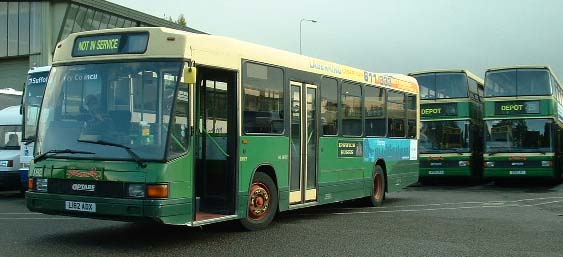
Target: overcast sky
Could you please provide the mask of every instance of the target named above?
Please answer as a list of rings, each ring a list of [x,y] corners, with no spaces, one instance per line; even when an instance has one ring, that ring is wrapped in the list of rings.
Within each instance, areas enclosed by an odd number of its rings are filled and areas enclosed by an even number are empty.
[[[389,72],[406,73],[414,71],[441,68],[467,68],[482,78],[486,69],[492,67],[530,64],[551,66],[559,78],[563,80],[563,1],[559,0],[357,0],[338,1],[324,0],[165,0],[151,1],[126,0],[109,0],[122,5],[160,17],[185,15],[189,26],[209,33],[231,37],[293,52],[299,53],[299,22],[301,18],[317,19],[318,23],[303,23],[302,45],[303,54],[375,72]]]

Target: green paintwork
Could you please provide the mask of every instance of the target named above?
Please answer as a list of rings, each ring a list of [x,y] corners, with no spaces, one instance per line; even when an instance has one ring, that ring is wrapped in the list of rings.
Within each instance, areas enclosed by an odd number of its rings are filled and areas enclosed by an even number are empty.
[[[482,160],[482,144],[483,138],[479,137],[472,142],[470,142],[469,149],[471,156],[453,156],[441,157],[446,161],[463,161],[467,160],[471,161],[472,165],[471,167],[453,167],[439,168],[443,170],[443,174],[429,174],[430,171],[435,171],[435,168],[430,168],[420,167],[419,172],[420,177],[436,178],[437,177],[462,177],[481,176],[482,172],[481,164]],[[474,101],[468,98],[461,99],[453,99],[447,103],[457,103],[457,115],[443,116],[436,115],[426,116],[427,117],[421,115],[421,122],[428,121],[455,120],[469,119],[472,126],[475,126],[475,129],[483,129],[482,103]],[[434,100],[422,100],[420,107],[422,110],[426,106],[432,106],[436,104]],[[424,161],[429,160],[429,157],[420,157],[420,161]]]
[[[282,136],[241,136],[240,143],[241,141],[239,152],[240,156],[238,182],[239,183],[238,190],[239,194],[238,209],[237,215],[245,218],[247,209],[249,187],[255,170],[261,166],[271,166],[275,171],[276,177],[274,181],[277,183],[280,207],[281,211],[288,209],[289,195],[289,138]],[[247,144],[242,143],[247,141]]]
[[[495,105],[496,103],[521,101],[513,99],[506,99],[503,97],[493,97],[485,98],[485,120],[504,119],[513,119],[540,118],[548,117],[553,119],[555,124],[558,128],[556,132],[560,138],[563,130],[563,125],[558,118],[557,106],[559,102],[552,98],[546,99],[546,96],[537,96],[537,100],[532,97],[526,97],[524,101],[540,101],[540,109],[538,114],[514,114],[508,115],[504,114],[495,114]],[[485,167],[483,176],[487,178],[502,178],[525,177],[539,177],[559,179],[562,173],[561,170],[563,160],[560,156],[561,152],[555,151],[556,158],[547,156],[532,156],[526,157],[529,161],[537,160],[535,161],[548,160],[553,161],[555,167],[539,167],[505,168],[498,167],[490,168]],[[523,153],[513,153],[508,156],[494,156],[484,156],[484,162],[491,161],[510,161],[510,158],[523,156]],[[525,171],[525,174],[510,174],[511,170]],[[555,149],[562,149],[558,140],[554,140],[555,144]]]
[[[42,212],[64,212],[64,200],[97,203],[97,215],[108,216],[123,219],[133,219],[140,216],[171,224],[183,224],[193,220],[192,205],[192,185],[193,159],[190,154],[166,163],[148,163],[147,168],[140,168],[135,162],[80,160],[48,159],[32,166],[31,177],[66,179],[66,174],[73,169],[86,172],[95,168],[101,175],[100,181],[136,182],[149,184],[156,183],[169,183],[169,200],[146,200],[109,198],[69,195],[62,195],[28,192],[26,196],[28,207],[32,210]],[[91,177],[71,177],[75,180],[95,180]]]
[[[518,114],[506,115],[498,114],[500,115],[495,114],[495,103],[503,101],[492,101],[497,98],[485,98],[486,100],[484,104],[485,105],[484,114],[487,119],[504,118],[514,118],[514,119],[518,118],[537,117],[554,116],[554,118],[557,118],[557,108],[556,101],[549,99],[538,99],[540,102],[540,114]],[[505,102],[514,102],[514,100],[508,100]],[[525,101],[532,101],[530,98]]]

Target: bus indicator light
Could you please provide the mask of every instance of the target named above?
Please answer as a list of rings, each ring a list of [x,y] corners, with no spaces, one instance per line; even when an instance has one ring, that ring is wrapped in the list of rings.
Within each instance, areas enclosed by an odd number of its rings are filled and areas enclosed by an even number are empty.
[[[150,198],[168,198],[169,194],[168,185],[166,184],[155,184],[151,185],[147,185],[147,197]]]

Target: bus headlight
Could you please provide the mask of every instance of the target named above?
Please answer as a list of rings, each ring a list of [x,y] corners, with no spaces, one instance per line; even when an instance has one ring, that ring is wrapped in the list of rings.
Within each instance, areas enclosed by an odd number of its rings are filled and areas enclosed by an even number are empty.
[[[13,167],[13,160],[3,160],[1,161],[0,162],[0,167]]]
[[[137,198],[141,198],[145,197],[145,185],[143,184],[128,184],[127,192],[127,196],[130,197]]]
[[[470,166],[470,161],[459,161],[458,163],[459,167],[466,167]]]
[[[495,166],[495,163],[490,161],[486,161],[488,162],[484,162],[484,167],[489,168],[491,168]]]
[[[48,190],[48,179],[46,178],[36,178],[35,181],[36,181],[35,184],[36,184],[35,189],[37,192],[47,192]]]
[[[542,161],[541,163],[542,167],[551,167],[553,166],[553,162],[551,161]]]

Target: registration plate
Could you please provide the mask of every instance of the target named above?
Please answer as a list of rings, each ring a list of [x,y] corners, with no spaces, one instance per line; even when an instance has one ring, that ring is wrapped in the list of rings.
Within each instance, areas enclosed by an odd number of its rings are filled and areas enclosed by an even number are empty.
[[[71,201],[65,201],[65,209],[68,210],[76,211],[89,212],[96,212],[96,204],[94,203],[79,202]]]
[[[444,173],[444,171],[442,170],[438,170],[436,171],[429,171],[429,175],[443,175]]]
[[[526,173],[526,171],[524,170],[513,170],[515,171],[510,171],[509,174],[512,175],[525,175]]]

